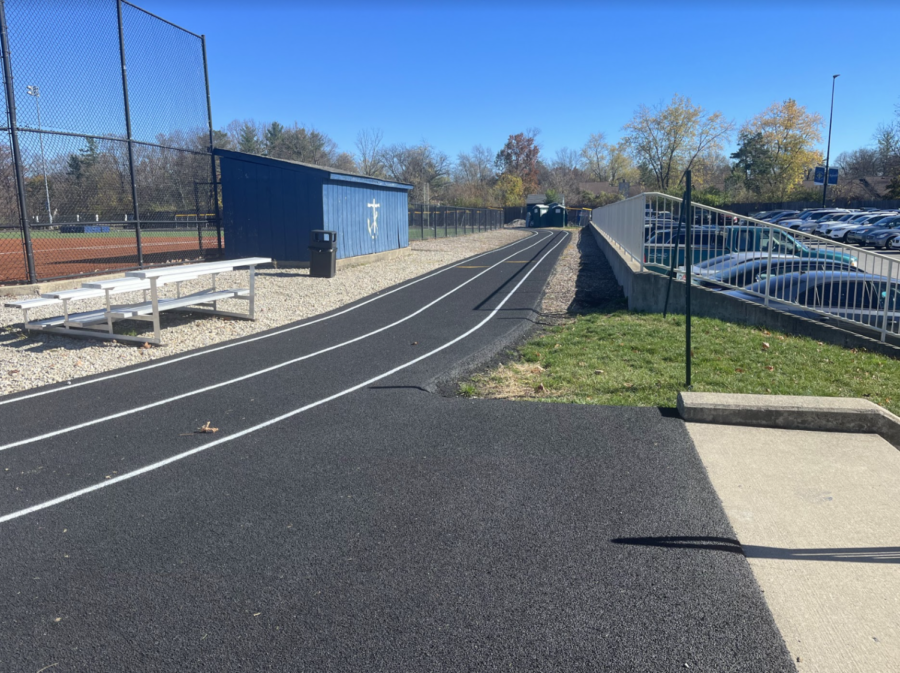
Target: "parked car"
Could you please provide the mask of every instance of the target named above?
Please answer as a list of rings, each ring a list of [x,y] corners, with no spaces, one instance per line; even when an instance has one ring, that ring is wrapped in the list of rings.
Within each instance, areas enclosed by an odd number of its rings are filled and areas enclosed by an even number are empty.
[[[788,254],[806,258],[831,259],[855,267],[858,259],[846,253],[807,246],[786,232],[766,227],[746,226],[731,226],[729,227],[701,227],[693,232],[691,263],[696,264],[710,258],[737,252],[757,252],[768,251],[771,238],[773,254]],[[659,267],[661,271],[667,270],[671,265],[675,234],[675,230],[657,233],[645,245],[644,260],[646,264]],[[683,266],[685,262],[684,243],[686,236],[682,230],[679,240],[677,266]]]
[[[776,224],[792,229],[796,229],[802,225],[809,222],[817,222],[821,219],[831,215],[840,214],[844,214],[849,211],[845,209],[820,209],[816,210],[810,210],[806,211],[796,218],[792,219],[779,219]]]
[[[790,219],[800,215],[802,211],[792,210],[783,210],[779,211],[775,211],[762,219],[765,221],[773,223],[783,219]]]
[[[825,237],[840,241],[847,242],[849,233],[863,227],[872,225],[883,219],[890,217],[897,213],[882,213],[869,213],[861,215],[848,222],[827,226],[823,234]]]
[[[893,237],[900,225],[900,216],[895,216],[880,220],[874,229],[870,229],[863,235],[862,239],[864,245],[870,245],[876,248],[884,248],[887,240]]]
[[[727,290],[724,294],[757,303],[764,303],[766,292],[769,298],[769,306],[802,317],[819,320],[827,319],[831,316],[881,329],[886,315],[888,328],[893,330],[900,322],[900,284],[885,277],[856,271],[813,271],[806,273],[792,273],[765,279],[739,290]]]
[[[900,220],[900,216],[894,215],[884,217],[879,218],[873,222],[869,223],[865,226],[851,230],[847,235],[846,239],[848,243],[866,245],[866,235],[880,228],[884,228],[888,225],[896,221]]]
[[[771,261],[767,258],[757,259],[726,267],[698,275],[694,282],[702,286],[721,289],[723,286],[744,287],[765,279],[792,273],[816,271],[850,271],[854,269],[847,264],[830,260],[811,258],[802,258],[794,256],[776,256]]]
[[[814,230],[817,235],[823,235],[827,228],[828,228],[837,224],[841,224],[855,221],[855,220],[866,217],[869,213],[854,212],[850,212],[842,215],[833,215],[819,220]]]

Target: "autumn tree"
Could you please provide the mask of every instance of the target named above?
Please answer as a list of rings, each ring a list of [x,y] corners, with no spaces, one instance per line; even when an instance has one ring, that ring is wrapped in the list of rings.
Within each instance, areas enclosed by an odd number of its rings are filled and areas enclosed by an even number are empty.
[[[591,179],[615,184],[622,180],[629,182],[639,182],[640,175],[628,153],[628,147],[626,143],[612,144],[606,142],[605,136],[602,132],[591,135],[580,151],[583,168]]]
[[[532,193],[538,189],[538,161],[540,149],[536,141],[538,131],[530,128],[527,132],[510,135],[507,142],[496,156],[495,165],[499,174],[508,174],[518,177],[522,180],[526,193]]]
[[[748,177],[752,182],[752,191],[764,200],[783,201],[800,185],[808,169],[816,165],[821,160],[821,153],[814,148],[821,139],[822,117],[817,113],[809,113],[791,98],[781,103],[775,103],[745,124],[740,132],[741,144],[734,156],[741,170],[748,170]]]
[[[521,206],[525,204],[525,195],[523,182],[520,177],[507,173],[500,176],[493,188],[495,202],[499,205],[505,207]]]
[[[689,98],[675,94],[668,105],[659,104],[651,108],[641,104],[631,121],[622,128],[625,132],[624,141],[636,163],[643,166],[648,177],[659,190],[666,191],[682,184],[685,171],[692,168],[697,160],[704,155],[719,154],[734,129],[733,123],[725,119],[721,112],[708,112],[698,105],[694,106]]]

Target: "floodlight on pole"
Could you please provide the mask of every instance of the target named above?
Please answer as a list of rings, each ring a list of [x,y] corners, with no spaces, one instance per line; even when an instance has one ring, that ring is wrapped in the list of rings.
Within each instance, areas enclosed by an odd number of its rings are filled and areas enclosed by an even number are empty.
[[[42,169],[44,176],[46,200],[49,222],[52,226],[53,220],[52,211],[50,201],[49,189],[44,152],[43,141],[43,137],[41,131],[40,108],[39,104],[40,96],[40,91],[38,86],[34,85],[28,85],[26,89],[26,93],[35,98],[37,113],[37,123],[42,165]]]
[[[822,207],[825,208],[827,189],[829,178],[830,148],[833,114],[833,110],[835,83],[840,74],[835,74],[833,77],[833,82],[831,102],[831,108],[829,122],[829,128],[827,149],[825,173],[825,177],[823,185],[823,192]]]

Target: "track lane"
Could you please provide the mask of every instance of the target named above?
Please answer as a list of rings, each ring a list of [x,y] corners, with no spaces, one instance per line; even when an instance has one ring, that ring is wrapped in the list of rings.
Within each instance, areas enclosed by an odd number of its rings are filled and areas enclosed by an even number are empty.
[[[452,275],[436,279],[432,273],[423,278],[428,282],[417,289],[416,297],[397,296],[398,301],[388,301],[373,305],[374,300],[385,295],[363,300],[363,310],[347,315],[348,311],[340,311],[334,316],[337,320],[318,318],[301,323],[301,327],[310,326],[310,330],[280,329],[270,335],[276,341],[267,341],[267,348],[246,348],[239,358],[215,358],[222,348],[212,348],[205,353],[214,358],[212,368],[203,358],[193,366],[162,370],[157,366],[144,366],[133,373],[147,372],[138,378],[115,379],[102,389],[94,388],[73,394],[65,388],[54,390],[69,393],[64,401],[57,396],[41,405],[48,411],[40,416],[22,416],[15,405],[0,406],[0,427],[5,427],[0,452],[37,437],[43,437],[102,418],[131,413],[164,400],[178,401],[179,396],[189,397],[199,390],[230,385],[280,367],[293,365],[312,357],[322,356],[405,322],[445,300],[511,258],[538,255],[547,242],[542,237],[526,246],[519,246],[513,251],[500,249],[505,257],[484,260],[485,268],[463,271],[458,264],[445,270],[455,270]],[[238,341],[236,345],[260,343],[255,339]],[[172,362],[181,363],[185,359],[176,355]],[[452,279],[449,290],[445,279]]]
[[[156,470],[172,462],[172,453],[179,460],[230,441],[380,381],[460,344],[461,352],[450,351],[443,356],[453,361],[461,358],[474,345],[463,341],[486,326],[527,283],[534,270],[540,269],[544,277],[531,283],[540,290],[568,234],[553,236],[553,243],[532,262],[496,266],[484,270],[480,283],[471,283],[442,303],[395,328],[349,346],[340,359],[312,358],[295,367],[277,369],[235,385],[193,395],[175,405],[161,405],[98,425],[80,428],[5,451],[2,458],[11,488],[0,493],[0,512],[15,510],[0,517],[0,523],[62,496],[60,492],[79,492],[85,488],[96,490],[145,473],[148,463]],[[516,321],[498,321],[477,340],[489,344],[517,325]],[[208,435],[193,435],[191,431],[210,420],[225,436],[206,442]],[[527,299],[528,309],[509,308],[527,318],[537,298]],[[437,359],[430,365],[439,371],[444,359]]]
[[[63,384],[54,384],[35,390],[13,394],[0,398],[0,407],[30,399],[60,393],[69,393],[79,388],[126,377],[145,371],[153,370],[252,343],[289,333],[345,315],[386,297],[438,276],[455,268],[464,268],[468,262],[495,254],[534,239],[540,234],[536,232],[526,238],[448,265],[419,277],[402,283],[323,314],[302,320],[295,324],[279,327],[254,335],[215,345],[162,359],[149,364],[134,365],[112,373],[105,373],[87,377]]]

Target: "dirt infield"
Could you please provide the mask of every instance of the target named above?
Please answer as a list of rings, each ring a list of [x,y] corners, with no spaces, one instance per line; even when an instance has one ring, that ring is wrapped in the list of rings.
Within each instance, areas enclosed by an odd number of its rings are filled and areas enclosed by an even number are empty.
[[[137,247],[134,238],[118,236],[86,236],[76,235],[47,238],[34,238],[32,242],[37,276],[42,280],[81,274],[97,273],[137,267]],[[196,260],[212,254],[218,254],[215,232],[204,235],[202,251],[197,235],[160,235],[156,231],[143,236],[142,245],[144,264],[156,264]],[[17,240],[6,240],[0,250],[0,284],[28,282],[27,270],[21,243]]]

